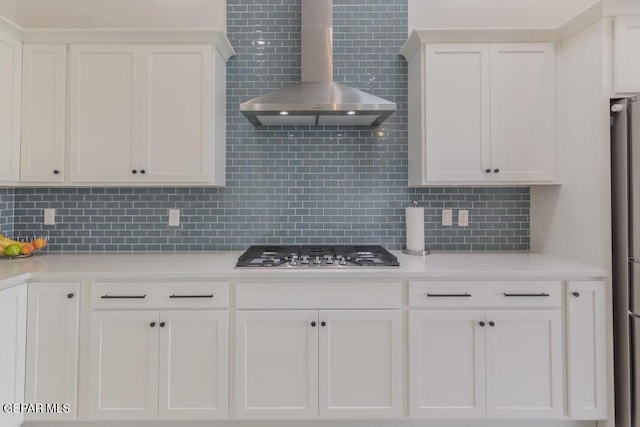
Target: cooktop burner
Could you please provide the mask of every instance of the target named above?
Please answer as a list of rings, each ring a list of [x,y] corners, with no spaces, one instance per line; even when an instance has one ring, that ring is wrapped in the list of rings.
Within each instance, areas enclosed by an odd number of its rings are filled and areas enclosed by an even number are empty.
[[[301,246],[252,246],[238,259],[236,267],[295,267],[302,268],[325,267],[400,267],[397,258],[381,246],[375,245],[339,246],[315,245],[303,245]]]

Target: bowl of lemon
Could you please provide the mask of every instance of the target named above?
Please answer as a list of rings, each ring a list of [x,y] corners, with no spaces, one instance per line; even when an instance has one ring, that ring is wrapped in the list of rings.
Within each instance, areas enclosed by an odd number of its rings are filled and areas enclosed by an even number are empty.
[[[32,256],[47,246],[47,238],[43,237],[36,237],[32,239],[28,239],[14,240],[7,237],[0,233],[0,257],[5,258],[22,258]]]

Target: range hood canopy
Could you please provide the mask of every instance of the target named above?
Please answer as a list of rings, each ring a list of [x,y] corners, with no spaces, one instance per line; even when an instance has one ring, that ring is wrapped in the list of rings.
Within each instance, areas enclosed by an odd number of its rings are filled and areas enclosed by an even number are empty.
[[[302,82],[288,85],[281,89],[242,103],[240,109],[250,122],[257,126],[280,125],[346,125],[375,126],[380,124],[396,110],[396,104],[370,94],[333,81],[332,36],[332,0],[302,0]]]

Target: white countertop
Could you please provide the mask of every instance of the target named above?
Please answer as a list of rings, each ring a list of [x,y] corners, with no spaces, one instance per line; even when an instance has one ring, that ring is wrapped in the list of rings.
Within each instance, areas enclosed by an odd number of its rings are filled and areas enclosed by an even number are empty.
[[[36,280],[60,280],[90,278],[171,279],[223,279],[235,281],[248,280],[253,282],[300,278],[315,280],[334,280],[342,277],[350,279],[395,279],[399,280],[442,279],[591,279],[609,276],[606,270],[548,255],[524,253],[436,253],[423,257],[409,256],[397,251],[390,251],[399,258],[401,267],[397,268],[294,268],[290,267],[272,268],[233,268],[242,251],[223,252],[193,252],[159,253],[138,252],[116,253],[43,253],[24,259],[0,259],[0,288],[11,286],[18,280],[30,278]]]

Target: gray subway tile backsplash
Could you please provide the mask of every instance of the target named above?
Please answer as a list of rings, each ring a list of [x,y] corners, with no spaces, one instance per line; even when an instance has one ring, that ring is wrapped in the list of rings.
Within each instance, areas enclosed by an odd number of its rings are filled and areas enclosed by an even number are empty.
[[[23,235],[44,234],[50,236],[50,251],[134,251],[243,250],[251,244],[381,244],[391,249],[401,249],[405,241],[404,207],[415,199],[425,208],[425,244],[433,250],[529,250],[529,188],[495,188],[456,187],[415,189],[407,187],[407,65],[398,53],[407,36],[407,0],[334,0],[334,79],[398,103],[398,110],[382,125],[387,135],[378,139],[370,129],[351,127],[254,127],[239,113],[239,103],[300,79],[300,0],[227,0],[227,32],[237,53],[227,64],[227,188],[32,188],[0,189],[0,229],[8,234]],[[454,225],[458,209],[470,210],[470,227],[441,226],[441,208],[454,208]],[[262,63],[252,43],[259,33],[269,41]],[[181,226],[168,227],[168,208],[181,208]],[[56,226],[43,226],[43,208],[56,208]]]

